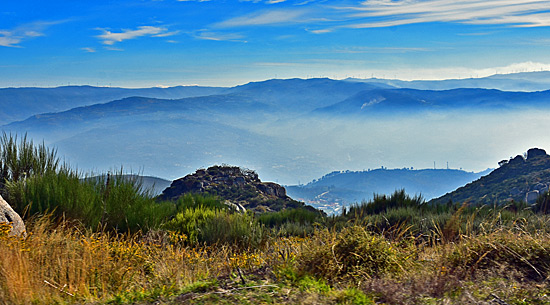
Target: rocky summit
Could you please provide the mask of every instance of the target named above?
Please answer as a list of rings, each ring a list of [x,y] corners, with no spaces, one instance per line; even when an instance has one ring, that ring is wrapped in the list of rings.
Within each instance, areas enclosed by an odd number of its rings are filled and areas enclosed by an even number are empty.
[[[169,187],[165,189],[158,198],[161,200],[169,200],[174,201],[183,195],[189,193],[202,193],[217,196],[230,206],[241,211],[251,210],[255,212],[262,212],[277,211],[288,208],[305,207],[304,203],[296,201],[287,196],[285,188],[278,184],[271,182],[262,182],[255,171],[233,166],[227,166],[213,166],[206,169],[199,169],[194,173],[173,181]],[[306,206],[306,208],[314,210],[313,207]]]

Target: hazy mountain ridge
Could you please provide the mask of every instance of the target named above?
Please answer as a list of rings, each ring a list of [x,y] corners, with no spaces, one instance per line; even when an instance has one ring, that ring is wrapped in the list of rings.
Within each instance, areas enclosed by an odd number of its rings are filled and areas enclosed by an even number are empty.
[[[367,79],[348,79],[354,81],[381,84],[386,84],[393,87],[400,88],[407,88],[425,90],[445,90],[461,88],[475,88],[496,89],[504,91],[544,91],[550,89],[550,71],[539,71],[537,72],[525,72],[506,74],[496,74],[491,76],[479,78],[452,79],[442,80],[427,80],[405,81],[393,79],[379,79],[375,78]]]
[[[482,110],[510,110],[531,107],[550,107],[550,91],[532,92],[508,92],[491,89],[455,89],[438,91],[432,90],[402,89],[372,89],[374,90],[363,91],[343,101],[327,107],[317,109],[316,112],[321,113],[348,114],[374,114],[387,113],[392,114],[428,111],[444,111],[461,109]]]
[[[372,199],[374,194],[391,194],[396,190],[403,189],[410,194],[420,194],[428,200],[446,193],[489,173],[491,169],[477,173],[454,169],[422,169],[418,170],[403,168],[405,169],[377,169],[365,171],[335,171],[305,185],[299,185],[287,186],[287,193],[292,197],[329,212],[337,213],[346,205]]]
[[[173,178],[180,177],[198,168],[222,163],[233,164],[256,169],[262,178],[287,184],[310,180],[336,168],[361,169],[381,166],[400,167],[405,163],[394,161],[399,154],[405,154],[420,147],[445,142],[455,145],[467,140],[485,141],[481,137],[463,138],[469,132],[478,131],[491,141],[496,137],[521,135],[522,141],[541,132],[539,116],[544,119],[544,111],[550,108],[550,92],[508,92],[484,89],[457,89],[442,91],[428,90],[396,89],[385,84],[319,79],[289,79],[257,82],[231,88],[208,88],[200,92],[213,94],[176,99],[162,99],[150,97],[130,97],[98,104],[83,106],[55,113],[38,114],[25,120],[2,126],[2,130],[21,134],[28,131],[30,137],[56,147],[72,163],[82,168],[106,169],[122,165],[137,170],[145,170],[145,174]],[[455,165],[463,166],[464,158],[474,159],[481,165],[473,168],[486,168],[488,163],[469,152],[449,157],[450,148],[441,147],[413,162],[408,158],[406,164],[423,167],[440,158],[453,161]],[[530,122],[539,122],[536,129],[529,127]],[[482,123],[486,126],[481,129],[474,127]],[[526,129],[529,133],[520,133],[519,129]],[[364,113],[373,115],[364,120]],[[525,112],[518,116],[517,109]],[[408,149],[396,148],[406,145]]]
[[[226,88],[190,86],[182,86],[166,88],[145,88],[135,89],[85,86],[64,86],[66,87],[46,88],[0,88],[0,108],[2,108],[0,115],[0,124],[6,124],[15,121],[23,120],[33,115],[57,112],[66,110],[82,106],[103,103],[127,97],[135,96],[170,99],[217,94]]]

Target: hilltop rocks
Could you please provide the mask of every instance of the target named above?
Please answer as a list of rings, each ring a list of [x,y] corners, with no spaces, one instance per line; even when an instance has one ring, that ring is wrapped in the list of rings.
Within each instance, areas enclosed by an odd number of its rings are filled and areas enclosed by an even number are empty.
[[[22,219],[0,195],[0,223],[12,223],[12,229],[10,235],[22,236],[26,236],[26,230],[25,225]]]
[[[532,148],[527,151],[527,160],[529,160],[538,156],[546,156],[546,151],[542,149],[536,148]]]
[[[258,185],[258,188],[263,192],[271,196],[273,196],[281,198],[286,198],[286,189],[280,185],[276,184],[277,183],[265,182],[267,183],[262,183]]]
[[[271,182],[262,182],[254,171],[231,166],[213,166],[207,169],[199,169],[194,173],[173,181],[170,187],[166,188],[158,198],[162,200],[169,200],[174,201],[186,193],[207,193],[217,196],[224,201],[226,205],[233,207],[239,207],[235,210],[252,210],[257,212],[272,211],[276,211],[290,207],[304,207],[303,203],[294,200],[287,196],[285,188],[278,184]]]

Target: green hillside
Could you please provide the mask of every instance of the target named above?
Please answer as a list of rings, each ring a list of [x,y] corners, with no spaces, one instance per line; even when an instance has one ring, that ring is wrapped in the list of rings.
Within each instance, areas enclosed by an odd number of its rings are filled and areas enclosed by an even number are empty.
[[[550,156],[542,149],[533,148],[528,150],[526,154],[517,156],[508,160],[503,160],[499,162],[500,167],[489,174],[452,192],[448,193],[441,197],[431,200],[430,203],[462,202],[468,202],[474,204],[482,204],[505,203],[513,201],[518,202],[526,202],[531,203],[535,202],[539,195],[548,190],[550,183]]]

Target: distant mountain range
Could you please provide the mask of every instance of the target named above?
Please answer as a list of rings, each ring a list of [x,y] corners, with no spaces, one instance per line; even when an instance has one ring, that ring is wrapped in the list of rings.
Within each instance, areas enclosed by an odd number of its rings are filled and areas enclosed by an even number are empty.
[[[303,201],[330,214],[334,213],[338,214],[344,206],[354,203],[358,203],[372,199],[374,194],[391,194],[396,190],[403,189],[410,194],[418,194],[429,200],[442,195],[481,177],[490,173],[491,169],[476,173],[453,169],[424,169],[420,170],[406,169],[380,169],[365,171],[335,171],[305,185],[295,185],[286,187],[288,193],[292,198]]]
[[[437,111],[468,110],[476,111],[491,110],[514,110],[532,107],[539,107],[546,108],[550,107],[550,91],[532,92],[508,92],[491,89],[454,89],[438,91],[432,90],[402,89],[373,89],[360,92],[338,103],[325,107],[317,109],[316,112],[342,115],[357,115],[404,114],[419,113],[425,111]]]
[[[80,87],[0,89],[1,130],[19,134],[28,133],[31,138],[56,147],[69,162],[83,169],[102,170],[121,166],[150,175],[171,178],[181,177],[199,168],[222,163],[254,168],[264,180],[278,180],[282,183],[311,180],[337,168],[359,169],[399,163],[396,159],[422,147],[430,147],[426,156],[417,156],[415,162],[432,162],[437,154],[448,160],[477,157],[471,153],[448,157],[449,152],[467,146],[463,140],[476,140],[476,147],[501,135],[517,116],[516,111],[523,111],[530,117],[550,110],[550,91],[530,92],[508,92],[491,89],[457,88],[441,91],[433,90],[442,86],[440,82],[422,83],[427,89],[396,88],[409,85],[413,87],[420,84],[377,79],[367,80],[295,79],[277,80],[250,83],[232,88],[186,87],[135,89]],[[494,77],[490,81],[523,84],[550,84],[548,73],[537,73]],[[516,131],[507,134],[508,140],[538,138],[536,129],[531,128],[527,134]],[[447,82],[446,87],[460,86],[465,81]],[[461,129],[475,130],[477,135],[469,137]],[[491,84],[488,79],[479,79],[480,83]],[[490,128],[482,124],[492,121]]]
[[[66,87],[48,88],[0,88],[0,108],[3,110],[0,113],[0,125],[6,124],[15,121],[23,120],[35,114],[51,113],[68,110],[77,107],[107,102],[122,98],[135,96],[170,99],[210,95],[220,92],[226,88],[189,86],[182,86],[167,88],[154,88],[132,89],[104,87],[80,86],[64,86]]]
[[[507,74],[496,74],[491,76],[479,78],[475,77],[463,79],[434,80],[408,81],[389,79],[379,79],[375,78],[369,79],[348,79],[354,81],[388,85],[395,88],[407,88],[425,90],[447,90],[461,88],[476,88],[495,89],[505,91],[544,91],[550,89],[550,72],[546,71],[538,72],[527,72]]]

